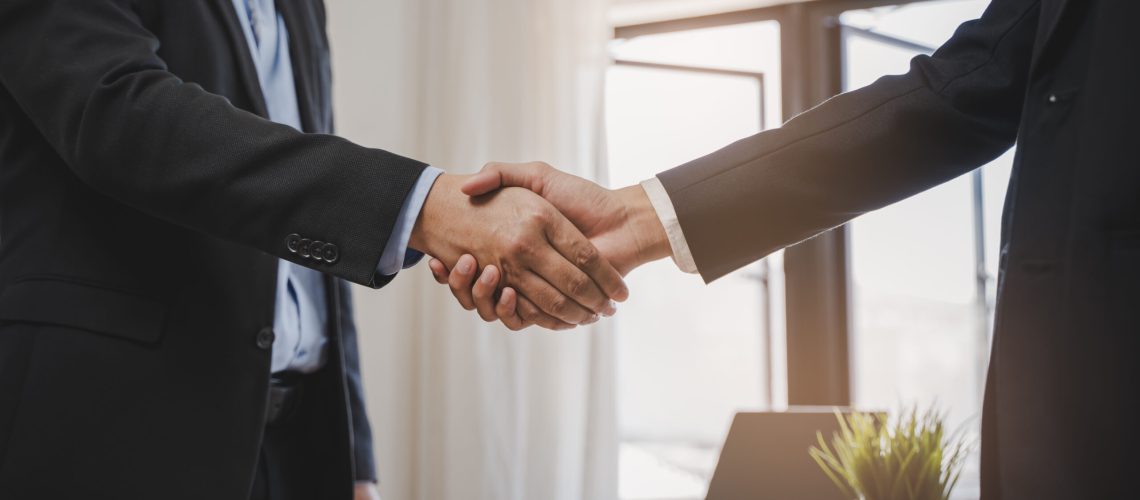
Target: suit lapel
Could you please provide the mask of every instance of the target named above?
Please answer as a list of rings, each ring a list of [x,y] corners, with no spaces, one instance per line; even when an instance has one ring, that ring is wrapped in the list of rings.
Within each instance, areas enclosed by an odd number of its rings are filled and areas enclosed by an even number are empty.
[[[237,60],[239,77],[253,106],[253,112],[264,118],[268,118],[268,110],[254,64],[247,39],[233,6],[232,0],[211,0],[217,15],[224,27]]]
[[[312,58],[312,46],[314,36],[304,18],[297,13],[298,8],[294,0],[276,0],[277,9],[281,14],[288,32],[288,40],[290,56],[294,75],[295,87],[303,132],[323,132],[315,129],[317,122],[313,94],[316,77],[314,73],[315,67]]]

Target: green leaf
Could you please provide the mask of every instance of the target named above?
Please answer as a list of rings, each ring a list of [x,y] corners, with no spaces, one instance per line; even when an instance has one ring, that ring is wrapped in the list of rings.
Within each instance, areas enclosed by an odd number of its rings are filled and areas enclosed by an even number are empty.
[[[835,409],[838,429],[832,436],[830,444],[821,432],[817,432],[817,445],[808,448],[810,457],[845,496],[860,500],[947,500],[960,479],[962,466],[973,447],[967,442],[961,429],[948,435],[944,423],[945,415],[932,406],[921,412],[915,407],[899,413],[899,417],[893,420],[883,415],[855,412],[845,415]]]

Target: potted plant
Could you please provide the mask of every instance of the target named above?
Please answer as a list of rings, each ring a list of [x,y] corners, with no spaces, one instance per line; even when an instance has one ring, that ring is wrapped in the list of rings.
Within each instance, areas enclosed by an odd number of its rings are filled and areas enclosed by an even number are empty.
[[[908,412],[903,412],[898,419],[891,420],[883,414],[853,412],[846,415],[836,412],[840,430],[833,435],[830,448],[821,432],[817,433],[818,447],[809,448],[810,455],[832,482],[849,498],[857,500],[948,500],[959,479],[963,464],[971,448],[961,432],[947,434],[943,421],[945,416],[931,408],[920,415],[915,407]]]

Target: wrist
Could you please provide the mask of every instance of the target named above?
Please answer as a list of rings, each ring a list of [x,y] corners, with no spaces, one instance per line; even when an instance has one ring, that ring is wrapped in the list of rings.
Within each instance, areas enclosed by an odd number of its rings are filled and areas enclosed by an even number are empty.
[[[430,189],[414,225],[408,243],[408,248],[428,255],[437,256],[443,255],[444,251],[439,247],[445,239],[438,233],[444,225],[440,223],[450,214],[454,214],[453,206],[456,198],[453,194],[458,192],[458,185],[461,180],[458,176],[444,173],[440,175]]]
[[[672,256],[672,251],[666,231],[642,185],[633,185],[628,187],[617,190],[616,193],[626,210],[626,218],[625,225],[635,241],[638,249],[637,254],[638,261],[642,263],[654,261]]]

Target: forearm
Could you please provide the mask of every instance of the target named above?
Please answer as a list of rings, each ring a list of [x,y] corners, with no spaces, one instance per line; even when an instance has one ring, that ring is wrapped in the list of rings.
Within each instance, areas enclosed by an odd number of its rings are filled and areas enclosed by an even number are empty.
[[[333,136],[300,133],[233,107],[230,102],[170,73],[157,53],[158,40],[142,25],[128,0],[26,0],[0,3],[0,84],[13,96],[45,140],[81,181],[110,197],[153,216],[264,251],[366,285],[378,285],[375,267],[391,232],[399,205],[424,167],[421,163],[384,152],[358,146]],[[285,242],[293,233],[309,240],[333,243],[339,249],[335,259],[312,259],[290,251]]]
[[[1016,139],[1036,22],[1037,2],[1030,0],[996,0],[981,21],[964,26],[934,57],[916,57],[907,75],[886,77],[863,89],[834,98],[788,122],[783,128],[759,134],[658,176],[668,192],[702,277],[710,281],[776,251],[846,222],[866,212],[886,206],[979,167],[1007,150]]]

